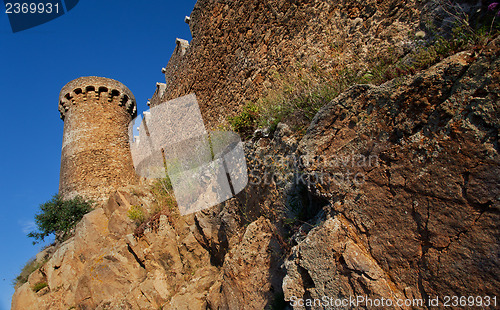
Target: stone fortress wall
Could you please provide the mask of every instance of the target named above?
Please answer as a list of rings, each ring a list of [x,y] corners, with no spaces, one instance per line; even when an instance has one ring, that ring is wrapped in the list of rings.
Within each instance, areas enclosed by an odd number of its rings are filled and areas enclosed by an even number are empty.
[[[249,0],[224,1],[198,0],[191,14],[185,20],[189,25],[192,35],[192,42],[176,39],[176,47],[166,67],[162,69],[166,80],[166,88],[162,95],[162,102],[192,93],[196,93],[205,122],[211,130],[228,117],[237,114],[245,103],[265,96],[267,92],[275,90],[281,79],[291,76],[299,76],[303,71],[312,72],[316,69],[323,74],[335,74],[350,65],[352,70],[362,70],[369,58],[390,49],[393,54],[402,55],[406,52],[404,44],[415,37],[415,33],[419,28],[422,11],[418,1],[365,1],[279,0],[275,1]]]
[[[132,184],[137,181],[130,153],[128,130],[129,123],[137,114],[135,98],[130,90],[120,82],[111,79],[99,77],[81,77],[68,83],[62,88],[59,98],[59,110],[64,123],[64,130],[62,148],[59,192],[65,200],[80,195],[98,202],[103,202],[115,189]]]

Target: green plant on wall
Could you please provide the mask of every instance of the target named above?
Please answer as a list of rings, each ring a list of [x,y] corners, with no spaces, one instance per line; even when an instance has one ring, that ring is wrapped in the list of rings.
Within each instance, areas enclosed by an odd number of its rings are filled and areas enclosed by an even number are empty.
[[[259,114],[258,106],[255,104],[250,102],[243,106],[242,111],[234,117],[229,117],[228,121],[231,126],[233,130],[243,135],[245,139],[251,136],[256,126]]]
[[[497,35],[500,28],[500,3],[494,2],[482,9],[480,18],[464,11],[462,7],[453,1],[445,1],[429,0],[439,7],[454,22],[445,33],[433,24],[432,20],[424,21],[423,30],[416,29],[408,32],[410,51],[403,56],[392,47],[374,51],[364,59],[358,61],[367,65],[359,67],[353,64],[353,60],[346,60],[345,65],[341,60],[336,68],[329,68],[316,61],[312,65],[297,61],[291,64],[284,72],[269,71],[268,78],[273,87],[267,89],[263,97],[246,103],[238,114],[227,119],[233,131],[239,132],[243,139],[249,139],[257,128],[268,128],[271,134],[280,122],[285,123],[300,136],[321,107],[355,84],[370,84],[379,85],[391,80],[414,74],[431,66],[451,55],[469,49],[481,50]],[[339,54],[338,42],[330,42],[332,50],[337,51],[332,57]],[[343,45],[341,51],[347,46]]]

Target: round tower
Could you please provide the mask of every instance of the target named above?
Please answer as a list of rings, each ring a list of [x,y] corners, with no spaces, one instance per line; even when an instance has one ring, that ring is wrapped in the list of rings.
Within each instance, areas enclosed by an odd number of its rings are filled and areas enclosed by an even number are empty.
[[[130,90],[123,84],[112,79],[97,77],[81,77],[70,82],[62,88],[59,98],[59,112],[64,122],[59,191],[64,199],[70,199],[77,195],[99,202],[104,202],[112,191],[137,181],[130,152],[128,132],[128,125],[137,113],[135,98]]]

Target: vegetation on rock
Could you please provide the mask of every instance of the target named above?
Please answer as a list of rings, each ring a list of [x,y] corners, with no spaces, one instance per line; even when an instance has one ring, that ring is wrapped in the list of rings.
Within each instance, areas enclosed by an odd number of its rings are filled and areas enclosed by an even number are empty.
[[[35,222],[39,232],[34,231],[29,233],[28,236],[35,239],[34,244],[44,240],[48,235],[55,234],[57,242],[66,240],[71,233],[76,224],[81,220],[84,215],[92,210],[92,203],[79,196],[68,200],[63,200],[60,195],[56,194],[52,199],[40,205],[40,213],[35,216]]]
[[[38,292],[48,286],[49,285],[45,282],[40,282],[34,285],[36,286],[33,287],[33,291],[36,292]]]
[[[128,212],[128,214],[127,214],[130,219],[135,222],[137,226],[141,225],[146,219],[146,216],[142,207],[141,206],[133,205]]]
[[[36,258],[31,258],[25,265],[22,269],[20,274],[16,277],[12,283],[13,286],[16,287],[21,285],[27,282],[28,278],[31,274],[42,266],[44,265],[45,261],[41,262],[37,261]]]

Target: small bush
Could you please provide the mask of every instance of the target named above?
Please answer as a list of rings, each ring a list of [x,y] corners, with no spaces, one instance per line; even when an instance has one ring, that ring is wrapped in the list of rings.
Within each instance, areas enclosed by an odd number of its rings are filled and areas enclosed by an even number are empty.
[[[137,226],[138,226],[145,222],[146,220],[146,216],[142,207],[140,206],[134,205],[129,209],[128,213],[128,217],[135,222]]]
[[[163,210],[167,210],[173,212],[174,212],[176,207],[177,207],[177,203],[174,195],[172,185],[170,180],[168,176],[164,178],[160,178],[155,181],[151,188],[152,193],[158,206],[154,213],[157,213]]]
[[[257,122],[259,114],[258,106],[250,102],[245,105],[240,113],[233,117],[229,117],[228,121],[234,131],[244,135],[246,139],[251,136],[256,127]]]
[[[35,293],[39,291],[48,286],[49,285],[45,282],[40,282],[36,284],[35,284],[33,288],[33,290]]]
[[[84,215],[92,210],[92,203],[79,196],[69,200],[62,200],[60,195],[56,194],[50,201],[40,205],[40,213],[35,216],[35,222],[39,231],[37,232],[30,232],[27,236],[35,239],[34,244],[45,240],[43,239],[51,234],[55,234],[56,240],[59,241],[64,241],[71,233],[76,224],[81,220]]]
[[[46,262],[37,262],[35,258],[31,258],[25,265],[22,269],[20,274],[16,277],[12,283],[15,287],[19,286],[27,282],[28,281],[28,277],[35,271],[41,267]]]

